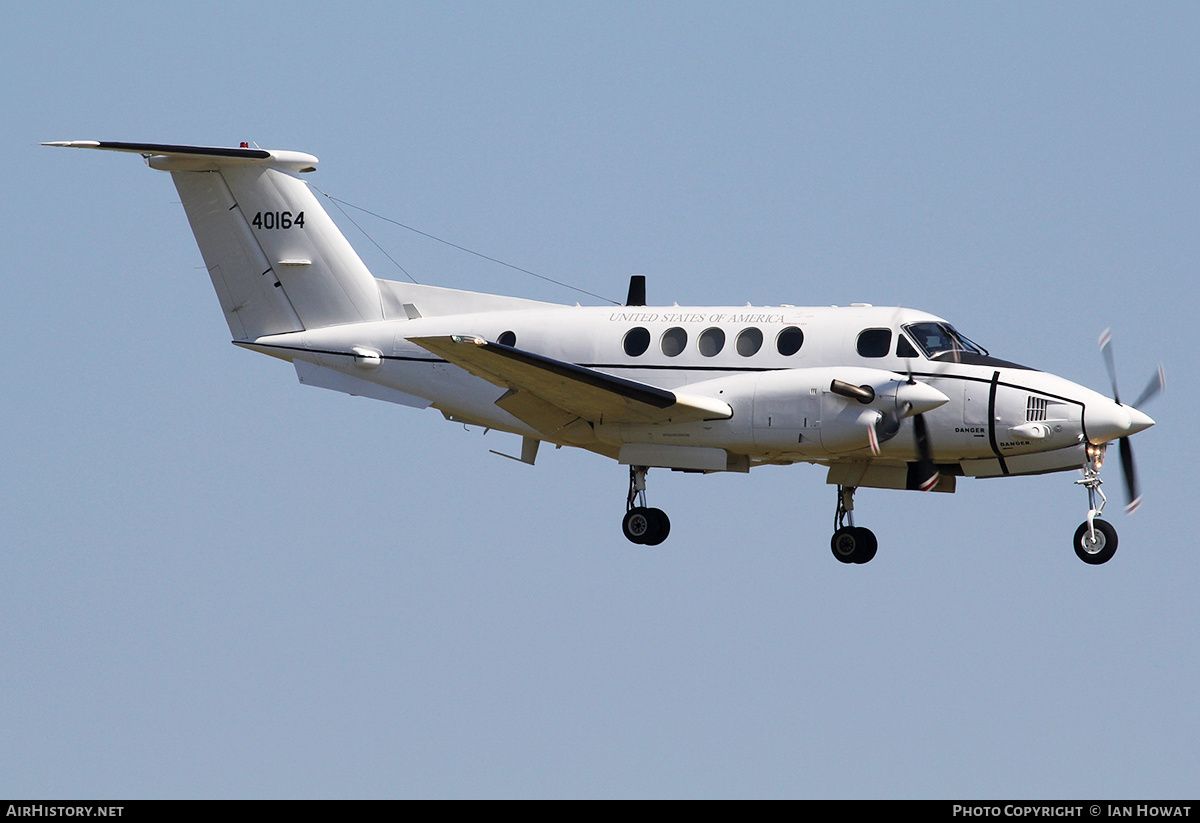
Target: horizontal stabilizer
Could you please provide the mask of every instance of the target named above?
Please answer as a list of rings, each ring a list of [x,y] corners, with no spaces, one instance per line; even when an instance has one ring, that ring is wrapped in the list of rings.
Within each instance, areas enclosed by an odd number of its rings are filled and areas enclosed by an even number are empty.
[[[605,374],[601,372],[471,336],[410,337],[412,342],[442,357],[472,374],[501,387],[536,398],[545,404],[562,410],[563,419],[577,418],[596,423],[659,423],[727,419],[732,416],[732,409],[722,401],[698,395],[688,395]]]
[[[94,149],[142,154],[152,168],[168,171],[203,171],[238,165],[268,165],[296,172],[314,171],[318,161],[316,157],[302,152],[241,148],[194,146],[166,144],[76,140],[44,142],[45,146]]]

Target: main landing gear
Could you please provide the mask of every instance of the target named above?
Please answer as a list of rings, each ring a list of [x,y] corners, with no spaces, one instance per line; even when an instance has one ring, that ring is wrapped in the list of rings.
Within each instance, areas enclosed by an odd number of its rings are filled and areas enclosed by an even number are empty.
[[[647,467],[630,466],[630,481],[627,499],[627,511],[622,522],[622,529],[627,539],[636,544],[651,545],[660,545],[670,533],[670,520],[661,509],[646,507],[645,494]]]
[[[1103,564],[1112,558],[1117,549],[1118,542],[1116,530],[1113,526],[1099,517],[1102,513],[1106,502],[1105,496],[1100,488],[1102,481],[1099,476],[1105,453],[1105,446],[1096,446],[1088,445],[1087,452],[1089,460],[1083,471],[1084,475],[1082,479],[1075,481],[1077,485],[1082,485],[1087,489],[1089,497],[1089,509],[1086,521],[1081,524],[1075,533],[1073,543],[1075,552],[1080,559],[1091,565]]]
[[[851,486],[838,486],[838,501],[835,518],[835,531],[831,539],[831,548],[834,556],[841,562],[861,564],[869,562],[876,554],[878,544],[874,533],[867,528],[853,526],[853,496],[856,488]]]

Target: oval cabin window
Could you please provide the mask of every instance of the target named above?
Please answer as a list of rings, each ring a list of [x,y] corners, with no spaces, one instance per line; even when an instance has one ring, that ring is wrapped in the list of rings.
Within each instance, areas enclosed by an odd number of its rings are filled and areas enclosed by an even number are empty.
[[[781,331],[778,335],[776,341],[777,350],[781,355],[790,356],[798,352],[803,345],[804,337],[803,331],[797,327],[793,326],[789,326]]]
[[[725,334],[723,330],[714,327],[708,329],[701,333],[698,342],[698,347],[702,355],[706,357],[713,357],[721,352],[725,343]]]
[[[636,327],[625,334],[623,341],[623,347],[626,354],[632,357],[636,357],[642,355],[648,349],[651,338],[650,332],[646,329],[641,327]]]
[[[763,340],[763,333],[757,328],[751,327],[745,329],[738,334],[736,341],[736,349],[739,355],[746,357],[752,356],[760,350]]]
[[[667,357],[674,357],[679,355],[685,349],[688,337],[686,332],[683,328],[677,327],[673,327],[664,332],[660,340],[660,349]]]

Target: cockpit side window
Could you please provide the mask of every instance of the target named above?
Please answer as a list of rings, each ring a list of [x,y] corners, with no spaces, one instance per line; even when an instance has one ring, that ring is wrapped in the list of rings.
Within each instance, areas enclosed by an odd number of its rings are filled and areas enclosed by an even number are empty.
[[[856,346],[859,356],[874,358],[887,356],[891,348],[892,330],[884,328],[867,329],[859,333]]]
[[[960,334],[950,324],[929,322],[911,324],[904,327],[918,347],[931,359],[938,359],[943,356],[952,359],[958,354],[965,353],[985,356],[987,352]]]
[[[920,356],[918,352],[908,340],[904,334],[900,334],[898,337],[896,356],[902,358],[916,358]]]

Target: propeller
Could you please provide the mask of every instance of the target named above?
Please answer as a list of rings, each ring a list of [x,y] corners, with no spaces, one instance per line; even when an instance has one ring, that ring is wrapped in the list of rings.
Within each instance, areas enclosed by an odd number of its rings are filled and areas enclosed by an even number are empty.
[[[923,384],[918,384],[913,377],[910,368],[905,386],[921,387],[909,393],[916,400],[924,411],[914,414],[915,404],[909,400],[899,399],[895,407],[885,413],[875,412],[876,418],[867,427],[870,449],[874,455],[880,455],[880,444],[898,435],[902,420],[907,417],[912,417],[916,448],[918,456],[915,478],[910,472],[910,480],[922,491],[930,491],[937,486],[940,476],[932,457],[932,447],[923,413],[947,401],[945,396]],[[875,390],[869,386],[857,386],[835,379],[829,388],[832,392],[867,405],[875,400]]]
[[[923,414],[917,414],[913,418],[915,441],[918,454],[917,469],[917,484],[919,489],[926,492],[931,491],[935,488],[940,480],[940,474],[937,470],[932,457],[932,448]]]
[[[940,474],[937,470],[932,457],[932,447],[923,413],[913,416],[914,435],[918,458],[916,466],[917,474],[915,480],[918,489],[924,492],[932,491],[940,481]],[[905,365],[907,376],[906,384],[911,386],[916,384],[912,370],[911,361],[906,358]],[[956,361],[958,353],[956,346],[955,353]]]
[[[1126,512],[1131,514],[1138,508],[1142,500],[1129,435],[1119,438],[1118,445],[1127,498]],[[1113,400],[1120,405],[1125,405],[1120,402],[1112,344],[1111,330],[1106,328],[1099,337],[1099,346],[1111,381]],[[1156,396],[1165,388],[1165,373],[1161,362],[1157,370],[1132,406],[1135,410]]]

